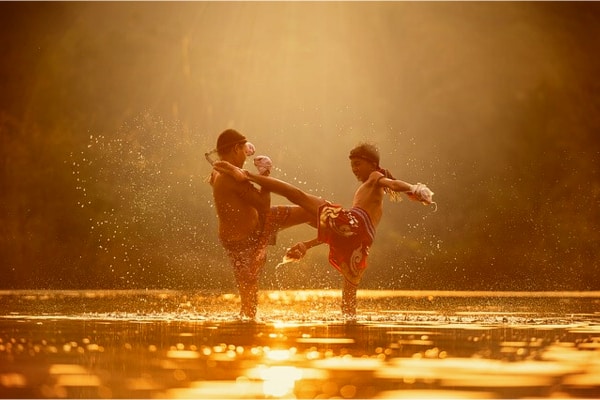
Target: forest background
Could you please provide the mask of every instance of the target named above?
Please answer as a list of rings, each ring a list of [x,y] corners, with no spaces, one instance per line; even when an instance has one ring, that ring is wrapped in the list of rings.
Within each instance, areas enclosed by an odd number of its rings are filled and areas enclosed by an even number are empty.
[[[231,270],[216,235],[217,224],[204,153],[214,148],[217,135],[226,128],[238,129],[275,162],[274,176],[293,182],[301,188],[347,206],[357,185],[348,165],[347,152],[361,140],[380,145],[383,166],[400,179],[428,184],[434,191],[439,210],[412,202],[387,203],[362,287],[376,289],[497,290],[600,290],[599,231],[600,179],[600,2],[1,2],[0,13],[0,289],[168,288],[173,289],[229,289],[234,287]],[[307,259],[290,267],[275,268],[288,245],[315,236],[311,227],[296,227],[282,233],[270,251],[262,285],[270,289],[339,287],[337,273],[327,265],[325,247],[312,251]],[[273,195],[273,204],[287,202]]]

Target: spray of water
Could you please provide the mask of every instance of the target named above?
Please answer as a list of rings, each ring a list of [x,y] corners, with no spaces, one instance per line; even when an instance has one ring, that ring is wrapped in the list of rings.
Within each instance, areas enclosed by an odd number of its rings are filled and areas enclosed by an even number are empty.
[[[91,135],[87,147],[73,163],[78,187],[81,194],[80,207],[93,207],[90,222],[91,239],[94,243],[106,281],[124,286],[140,285],[166,287],[173,276],[185,283],[191,277],[192,285],[199,284],[197,274],[213,261],[205,250],[215,248],[214,230],[211,226],[212,220],[205,211],[208,201],[204,180],[206,168],[201,156],[203,147],[198,135],[191,132],[177,122],[166,121],[155,115],[144,113],[123,124],[120,130],[110,135]]]

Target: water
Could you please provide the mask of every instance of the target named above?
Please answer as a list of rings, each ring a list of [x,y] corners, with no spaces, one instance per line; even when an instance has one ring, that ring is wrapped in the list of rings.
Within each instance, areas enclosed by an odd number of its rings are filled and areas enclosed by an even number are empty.
[[[600,390],[600,292],[558,292],[538,293],[506,292],[359,291],[358,322],[345,324],[339,312],[340,291],[261,291],[259,317],[255,323],[235,320],[240,302],[236,294],[206,291],[0,291],[0,396],[4,398],[433,398],[599,398]]]

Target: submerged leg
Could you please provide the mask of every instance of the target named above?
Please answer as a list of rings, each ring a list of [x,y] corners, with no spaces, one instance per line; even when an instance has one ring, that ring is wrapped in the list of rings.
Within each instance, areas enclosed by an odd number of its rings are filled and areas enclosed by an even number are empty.
[[[249,319],[254,320],[256,316],[258,305],[258,282],[238,282],[238,288],[240,296],[241,303],[240,312],[240,317],[243,321]]]
[[[240,270],[239,267],[234,269],[234,275],[236,280],[241,303],[240,310],[240,317],[242,320],[251,319],[255,319],[258,306],[258,277],[257,275],[245,273],[247,271]]]
[[[357,294],[357,286],[347,280],[348,279],[343,278],[342,299],[341,307],[343,316],[345,320],[353,321],[356,320]]]
[[[259,280],[261,271],[266,261],[266,243],[263,245],[256,243],[245,241],[239,243],[227,243],[226,249],[232,265],[233,271],[241,301],[240,316],[242,320],[254,319],[257,313],[258,303]]]

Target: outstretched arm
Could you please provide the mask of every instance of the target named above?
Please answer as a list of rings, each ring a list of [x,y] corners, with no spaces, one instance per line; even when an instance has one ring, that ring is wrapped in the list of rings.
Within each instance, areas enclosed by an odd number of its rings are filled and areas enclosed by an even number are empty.
[[[421,202],[424,204],[434,204],[432,197],[434,193],[425,185],[421,183],[411,184],[401,180],[382,177],[377,180],[378,184],[393,191],[398,192],[406,193],[410,199]]]
[[[400,192],[410,194],[412,191],[412,185],[407,182],[401,180],[395,179],[386,178],[385,176],[381,176],[377,181],[380,186],[384,187],[396,192]]]

